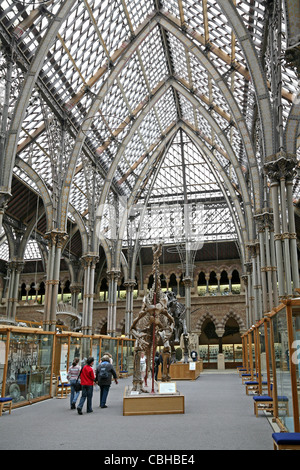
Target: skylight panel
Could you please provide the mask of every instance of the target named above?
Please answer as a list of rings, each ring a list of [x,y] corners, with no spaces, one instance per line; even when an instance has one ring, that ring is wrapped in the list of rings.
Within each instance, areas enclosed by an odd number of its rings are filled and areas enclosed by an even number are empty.
[[[158,28],[156,27],[147,37],[141,45],[140,44],[139,50],[141,54],[141,57],[149,85],[151,90],[155,88],[157,84],[166,78],[169,74],[166,61],[165,55],[162,44],[160,33]]]
[[[143,0],[142,2],[139,0],[126,0],[126,4],[130,19],[130,24],[131,22],[134,32],[140,24],[144,22],[148,15],[153,12],[154,8],[154,4],[153,0]]]

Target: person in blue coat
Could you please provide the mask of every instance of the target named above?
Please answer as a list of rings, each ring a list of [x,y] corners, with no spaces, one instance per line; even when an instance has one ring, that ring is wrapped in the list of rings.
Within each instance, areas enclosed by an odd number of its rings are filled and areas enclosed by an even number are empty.
[[[113,366],[110,361],[110,358],[107,356],[103,356],[100,363],[97,368],[96,373],[96,381],[100,387],[100,408],[107,408],[106,402],[111,384],[112,380],[112,376],[114,379],[116,384],[118,384],[117,375],[115,370]]]

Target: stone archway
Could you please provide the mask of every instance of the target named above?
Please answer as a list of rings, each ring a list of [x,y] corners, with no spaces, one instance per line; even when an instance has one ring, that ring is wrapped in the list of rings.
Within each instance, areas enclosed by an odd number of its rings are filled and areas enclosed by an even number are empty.
[[[240,315],[231,310],[222,318],[222,320],[220,323],[220,327],[224,329],[225,331],[225,327],[227,322],[230,318],[233,318],[237,323],[239,327],[240,333],[242,334],[247,330],[243,320]]]
[[[96,325],[95,332],[97,334],[107,334],[107,318],[105,317],[101,319],[100,319],[97,326]]]

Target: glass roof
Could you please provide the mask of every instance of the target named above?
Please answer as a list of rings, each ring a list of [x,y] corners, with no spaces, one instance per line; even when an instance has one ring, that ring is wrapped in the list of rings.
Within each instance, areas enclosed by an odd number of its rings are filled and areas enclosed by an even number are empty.
[[[218,0],[165,0],[83,0],[70,2],[70,10],[45,56],[41,71],[23,119],[17,153],[19,157],[33,168],[51,192],[59,190],[71,160],[78,132],[84,125],[84,143],[76,159],[69,201],[84,221],[88,222],[92,204],[99,204],[105,180],[111,166],[116,165],[110,188],[115,195],[128,198],[135,194],[134,203],[148,204],[141,236],[143,243],[149,243],[157,237],[174,241],[174,234],[160,227],[153,209],[157,204],[200,204],[204,209],[205,239],[237,238],[236,227],[239,223],[234,205],[227,206],[232,194],[237,195],[243,212],[241,178],[247,182],[249,175],[249,136],[253,136],[256,108],[254,84],[249,75],[245,54]],[[3,0],[0,5],[0,21],[5,33],[2,38],[3,44],[10,36],[15,38],[16,55],[24,60],[22,66],[14,67],[10,109],[12,116],[23,77],[47,32],[50,23],[64,3],[60,0],[38,1],[22,1]],[[265,28],[266,2],[234,0],[235,8],[251,38],[258,57],[262,54]],[[296,70],[283,63],[283,123],[285,128],[299,83]],[[5,62],[3,53],[0,64],[0,100],[4,100]],[[259,145],[252,142],[259,173],[262,165]],[[90,110],[97,97],[100,101],[96,112],[91,116]],[[299,185],[296,179],[294,189],[295,198],[299,198]],[[16,169],[19,176],[29,181],[29,176]],[[102,227],[107,225],[110,217],[103,216]],[[221,81],[226,84],[228,95],[220,86]],[[268,79],[270,63],[266,62],[266,74]],[[287,47],[283,30],[283,48]],[[206,64],[207,58],[211,63],[209,71]],[[64,153],[60,149],[64,138]],[[190,137],[197,136],[198,144]],[[189,128],[188,134],[181,130]]]

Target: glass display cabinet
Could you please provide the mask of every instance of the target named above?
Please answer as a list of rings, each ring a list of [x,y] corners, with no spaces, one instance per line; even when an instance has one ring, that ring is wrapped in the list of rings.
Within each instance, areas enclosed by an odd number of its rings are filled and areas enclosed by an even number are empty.
[[[299,410],[300,390],[300,299],[294,298],[292,299],[283,299],[282,304],[275,308],[243,336],[243,364],[248,371],[257,371],[260,384],[266,380],[268,388],[267,393],[273,398],[272,413],[281,430],[289,432],[300,432]],[[263,394],[261,386],[258,393]],[[253,345],[255,352],[253,356]]]
[[[117,373],[119,369],[118,350],[118,338],[114,337],[110,337],[108,336],[106,337],[102,337],[101,342],[101,356],[102,356],[106,353],[110,353],[112,357],[114,367]]]
[[[126,339],[121,337],[119,340],[119,365],[120,371],[125,371],[129,374],[127,375],[132,375],[133,373],[134,352],[135,340],[133,339]]]
[[[6,327],[0,328],[0,358],[1,396],[8,396],[12,397],[14,406],[36,402],[51,396],[54,343],[54,333],[44,332],[39,329]]]
[[[91,356],[94,357],[94,368],[96,369],[100,362],[101,356],[101,336],[97,335],[94,335],[91,340]]]
[[[52,397],[56,378],[64,371],[68,371],[75,357],[79,358],[81,365],[90,356],[94,356],[94,369],[96,369],[104,353],[109,352],[112,356],[114,366],[117,372],[126,370],[129,376],[133,373],[134,340],[124,337],[119,338],[100,335],[89,336],[73,332],[45,332],[40,328],[31,328],[0,325],[0,397],[12,396],[13,407],[24,405]]]
[[[233,345],[234,353],[234,362],[237,363],[243,363],[243,349],[242,344],[235,344]]]
[[[86,344],[88,339],[88,349],[90,346],[90,338],[84,337],[81,333],[64,332],[62,333],[57,333],[55,339],[54,371],[54,376],[59,376],[61,371],[68,371],[75,357],[79,357],[80,363],[84,358],[83,345],[84,339]],[[89,348],[87,354],[85,357],[89,356]]]

